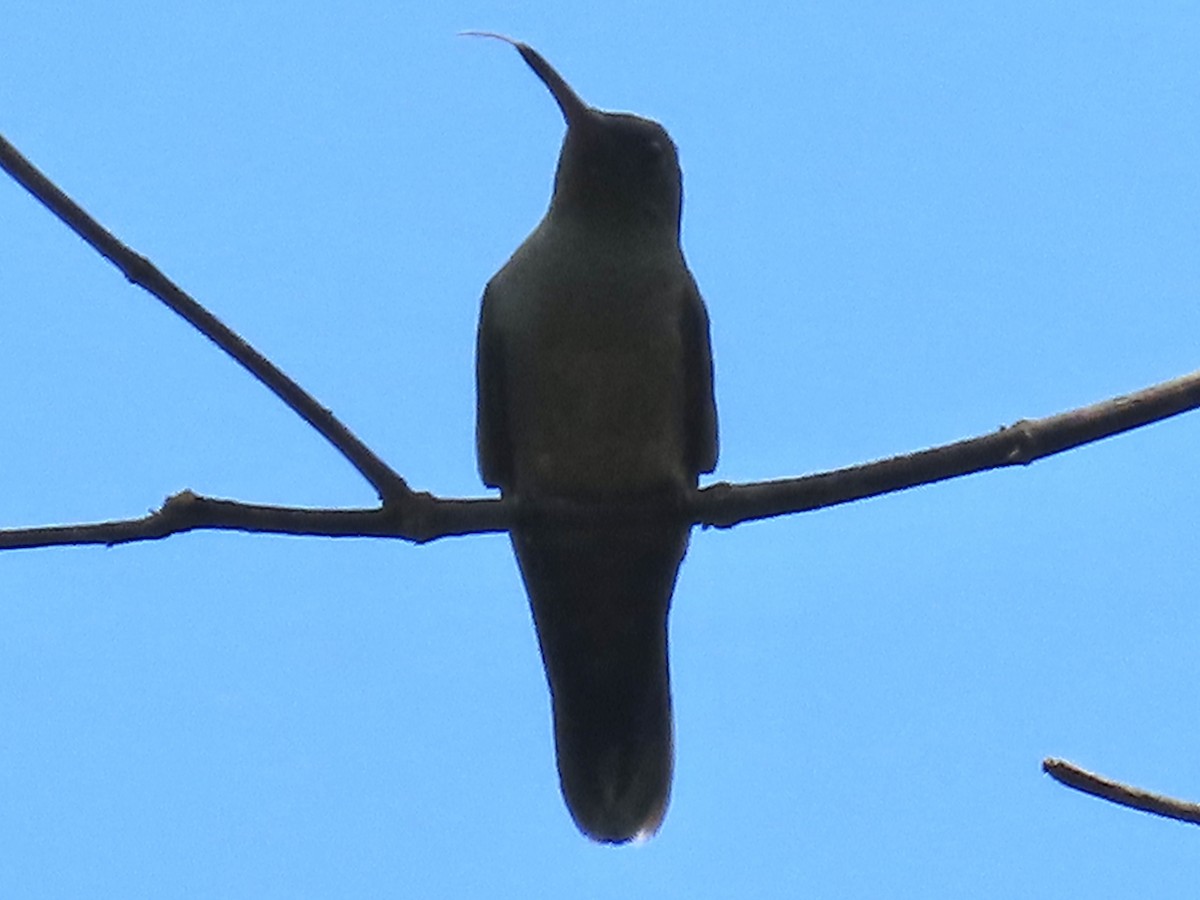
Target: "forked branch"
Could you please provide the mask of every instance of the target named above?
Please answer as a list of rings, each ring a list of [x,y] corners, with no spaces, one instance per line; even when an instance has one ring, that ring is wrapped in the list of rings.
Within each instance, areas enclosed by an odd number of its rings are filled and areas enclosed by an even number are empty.
[[[252,374],[339,450],[374,487],[383,501],[397,499],[411,493],[405,481],[299,385],[169,279],[152,263],[117,239],[51,181],[0,134],[0,166],[66,225],[121,271],[129,281],[145,289],[182,317]]]
[[[200,496],[188,490],[169,498],[162,508],[141,518],[79,525],[0,530],[0,550],[75,544],[112,544],[154,539],[201,528],[298,535],[388,537],[423,542],[437,538],[507,530],[518,517],[551,515],[565,519],[588,518],[613,512],[571,504],[517,509],[512,503],[495,499],[445,499],[414,491],[326,408],[146,260],[116,239],[0,136],[0,166],[127,277],[165,303],[236,360],[343,453],[380,494],[381,506],[375,509],[310,509],[260,505]],[[683,517],[696,524],[719,527],[822,508],[999,467],[1023,464],[1200,407],[1200,371],[1127,395],[1039,420],[1022,420],[995,433],[892,458],[805,477],[739,484],[717,483],[694,492],[680,508],[624,508],[622,515]]]

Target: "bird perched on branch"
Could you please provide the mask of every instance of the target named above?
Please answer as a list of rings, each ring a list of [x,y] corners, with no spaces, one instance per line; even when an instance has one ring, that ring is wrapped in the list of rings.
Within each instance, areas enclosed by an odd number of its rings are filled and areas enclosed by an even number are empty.
[[[482,480],[516,502],[519,511],[566,503],[576,512],[569,516],[519,514],[511,538],[531,605],[552,698],[559,776],[565,801],[579,829],[596,841],[618,843],[655,834],[666,811],[673,769],[673,736],[666,619],[691,528],[683,501],[717,462],[717,428],[707,311],[680,249],[681,175],[675,146],[661,124],[635,115],[600,111],[584,103],[541,55],[525,44],[490,34],[513,45],[551,92],[567,124],[548,212],[488,285],[483,296],[477,343],[477,451]]]

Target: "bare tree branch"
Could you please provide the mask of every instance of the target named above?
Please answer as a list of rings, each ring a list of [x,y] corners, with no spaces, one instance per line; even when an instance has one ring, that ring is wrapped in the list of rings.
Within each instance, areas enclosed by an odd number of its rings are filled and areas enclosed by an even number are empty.
[[[1150,792],[1106,778],[1078,767],[1063,759],[1047,758],[1042,763],[1043,771],[1060,783],[1077,790],[1114,803],[1165,817],[1200,825],[1200,804],[1180,800]]]
[[[891,458],[805,477],[735,485],[719,484],[703,489],[697,507],[696,522],[727,528],[742,522],[827,507],[990,469],[1016,465],[1022,465],[1200,407],[1200,370],[1134,393],[1045,418],[1020,421],[991,434]]]
[[[327,409],[272,363],[169,279],[147,259],[130,249],[102,226],[18,152],[16,148],[0,134],[0,166],[41,203],[99,253],[115,265],[129,281],[143,288],[164,303],[212,341],[266,386],[340,451],[373,486],[383,500],[398,500],[411,493],[404,479],[379,458]]]
[[[683,519],[704,526],[731,527],[739,523],[822,508],[999,467],[1020,465],[1200,407],[1200,371],[1131,394],[1039,420],[1021,420],[995,433],[892,458],[798,478],[738,484],[717,483],[691,493],[680,503],[587,504],[563,502],[517,505],[496,499],[446,499],[412,491],[404,480],[303,389],[163,275],[155,266],[118,241],[0,137],[0,165],[50,210],[133,281],[167,304],[247,369],[340,450],[376,488],[383,502],[378,509],[311,509],[258,505],[182,492],[168,499],[159,510],[137,519],[77,525],[0,530],[0,550],[78,544],[112,544],[156,539],[191,530],[214,529],[297,535],[392,537],[420,543],[443,537],[508,530],[515,521],[546,517],[565,522],[609,516]]]
[[[404,501],[373,509],[343,509],[303,508],[253,504],[202,496],[186,490],[168,498],[160,508],[140,518],[98,523],[0,530],[0,550],[88,544],[112,545],[149,540],[200,529],[312,536],[398,538],[420,543],[443,537],[505,531],[509,527],[510,507],[499,499],[438,499],[426,493],[411,493]]]
[[[113,544],[156,539],[191,530],[216,529],[296,535],[392,537],[421,543],[440,538],[506,530],[520,517],[552,517],[564,521],[608,515],[656,517],[683,516],[695,524],[727,528],[743,522],[823,508],[994,468],[1020,465],[1159,420],[1200,406],[1200,371],[1145,390],[1039,420],[1023,420],[991,434],[888,459],[799,478],[737,484],[718,483],[694,492],[683,509],[630,505],[615,508],[561,502],[517,509],[511,502],[485,498],[449,499],[414,492],[376,509],[309,509],[260,505],[200,496],[187,490],[170,498],[160,510],[138,519],[80,525],[0,530],[0,550],[74,544]]]

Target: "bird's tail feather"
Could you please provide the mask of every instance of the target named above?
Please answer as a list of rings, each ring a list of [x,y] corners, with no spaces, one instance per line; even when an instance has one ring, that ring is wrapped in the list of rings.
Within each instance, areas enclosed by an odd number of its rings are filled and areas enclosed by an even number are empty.
[[[667,646],[667,618],[677,572],[687,547],[689,528],[646,524],[618,529],[527,527],[513,531],[513,543],[531,603],[553,703],[557,757],[562,793],[578,828],[594,840],[617,843],[654,835],[666,811],[673,769],[673,734]]]

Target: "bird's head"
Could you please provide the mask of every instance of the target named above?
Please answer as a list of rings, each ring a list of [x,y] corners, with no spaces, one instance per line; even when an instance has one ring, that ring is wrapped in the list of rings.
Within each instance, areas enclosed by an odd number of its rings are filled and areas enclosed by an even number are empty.
[[[585,103],[562,77],[535,49],[502,35],[486,32],[469,32],[510,43],[544,83],[562,111],[567,128],[557,168],[551,210],[558,215],[583,215],[596,222],[610,222],[620,227],[647,228],[668,228],[678,235],[682,202],[682,180],[676,147],[661,123],[631,114],[601,111]]]

